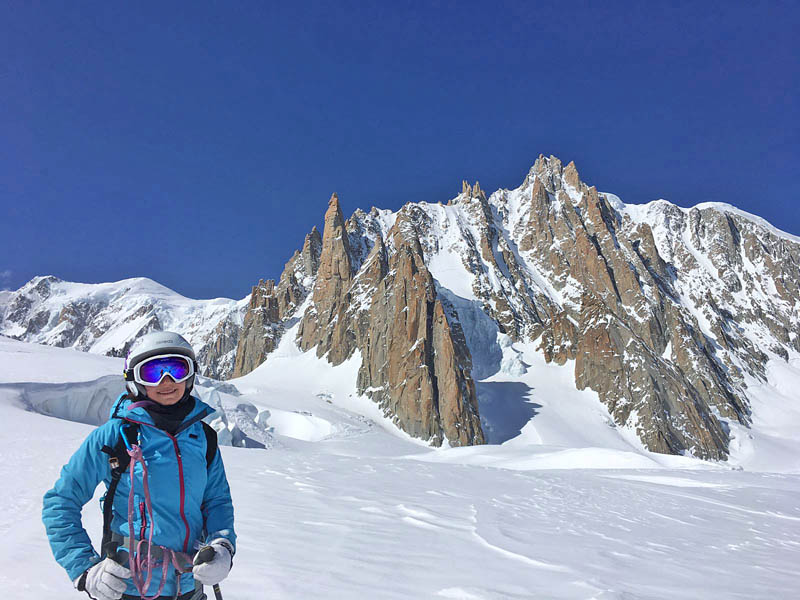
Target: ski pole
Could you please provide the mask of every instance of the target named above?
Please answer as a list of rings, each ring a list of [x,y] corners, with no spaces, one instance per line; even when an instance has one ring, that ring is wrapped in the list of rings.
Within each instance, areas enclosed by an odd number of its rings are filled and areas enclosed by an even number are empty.
[[[199,550],[194,560],[194,564],[200,564],[209,562],[213,559],[216,552],[211,546],[205,546]],[[219,583],[212,585],[216,600],[223,600],[223,599]]]

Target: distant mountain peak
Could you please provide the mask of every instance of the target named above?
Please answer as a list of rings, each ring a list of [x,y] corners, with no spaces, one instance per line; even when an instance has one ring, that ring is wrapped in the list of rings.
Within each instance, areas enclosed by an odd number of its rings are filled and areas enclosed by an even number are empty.
[[[16,291],[7,294],[0,305],[0,334],[17,339],[114,356],[124,356],[133,340],[139,335],[155,330],[168,329],[180,331],[194,346],[205,374],[219,378],[228,377],[232,371],[238,336],[246,305],[241,302],[226,299],[204,300],[190,300],[148,278],[138,277],[110,283],[88,284],[65,282],[53,276],[36,277]]]

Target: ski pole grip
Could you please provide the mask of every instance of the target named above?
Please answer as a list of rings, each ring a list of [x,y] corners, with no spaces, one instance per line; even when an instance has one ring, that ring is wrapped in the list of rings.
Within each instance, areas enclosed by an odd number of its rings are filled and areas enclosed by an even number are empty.
[[[122,564],[122,562],[117,551],[117,544],[114,540],[110,540],[102,547],[104,557],[109,558],[117,563]]]
[[[216,553],[213,547],[209,546],[205,546],[199,550],[195,556],[193,563],[195,565],[206,563],[212,561]]]

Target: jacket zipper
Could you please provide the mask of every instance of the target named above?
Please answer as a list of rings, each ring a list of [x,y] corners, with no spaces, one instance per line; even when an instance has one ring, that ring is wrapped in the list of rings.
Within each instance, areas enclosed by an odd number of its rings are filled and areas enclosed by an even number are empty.
[[[180,496],[180,514],[186,529],[186,533],[183,546],[183,552],[187,552],[189,543],[190,533],[189,525],[185,515],[184,507],[185,499],[185,492],[182,459],[180,451],[176,437],[164,431],[169,437],[173,444],[177,460],[179,472]]]

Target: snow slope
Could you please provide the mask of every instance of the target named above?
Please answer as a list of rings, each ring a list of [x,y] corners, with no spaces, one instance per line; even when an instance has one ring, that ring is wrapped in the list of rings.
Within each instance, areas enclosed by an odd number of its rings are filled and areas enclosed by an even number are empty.
[[[528,385],[530,407],[518,407],[507,420],[487,412],[499,444],[483,447],[433,450],[405,437],[367,401],[354,395],[353,361],[335,368],[285,341],[263,366],[222,388],[206,381],[206,396],[268,428],[272,443],[268,449],[222,448],[235,503],[239,544],[234,570],[221,587],[226,600],[333,598],[532,599],[793,598],[800,594],[797,566],[800,562],[800,474],[740,470],[681,457],[654,457],[608,426],[596,400],[563,386],[571,379],[556,367],[536,363],[526,347],[509,347],[526,371],[521,381],[508,382],[502,371],[480,383],[492,389],[481,402],[507,402],[504,385]],[[63,385],[64,403],[81,404],[80,387],[118,374],[119,360],[0,339],[0,466],[0,478],[16,484],[0,515],[0,588],[2,597],[22,600],[77,596],[63,571],[53,562],[40,521],[41,497],[56,479],[61,465],[93,427],[34,412],[43,385]],[[96,542],[102,522],[95,500],[84,509],[84,524]],[[584,416],[577,432],[563,424],[575,410]],[[28,395],[28,405],[19,403],[20,390]],[[606,437],[597,437],[596,428],[606,428]]]

